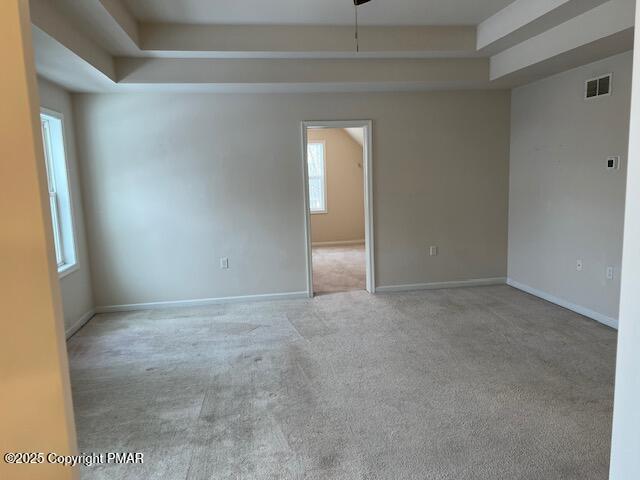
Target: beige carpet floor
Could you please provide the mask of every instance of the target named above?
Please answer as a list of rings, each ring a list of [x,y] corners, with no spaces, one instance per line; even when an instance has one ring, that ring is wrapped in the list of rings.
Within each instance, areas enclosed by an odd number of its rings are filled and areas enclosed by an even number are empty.
[[[335,292],[342,292],[356,290],[365,290],[366,282],[365,245],[352,245],[350,246],[339,246],[313,247],[313,285],[315,294],[323,294]]]
[[[312,299],[98,315],[69,341],[72,386],[80,452],[144,452],[144,465],[104,465],[80,468],[83,480],[357,479],[484,480],[606,480],[610,445],[616,331],[507,286],[371,295],[361,291],[322,295]]]

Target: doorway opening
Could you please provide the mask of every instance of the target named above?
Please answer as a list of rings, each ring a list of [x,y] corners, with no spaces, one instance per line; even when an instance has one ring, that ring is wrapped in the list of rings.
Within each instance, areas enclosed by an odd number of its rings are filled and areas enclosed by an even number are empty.
[[[313,295],[355,290],[364,290],[375,294],[372,206],[372,154],[371,121],[325,121],[321,122],[302,122],[302,132],[307,262],[307,283],[309,297]]]

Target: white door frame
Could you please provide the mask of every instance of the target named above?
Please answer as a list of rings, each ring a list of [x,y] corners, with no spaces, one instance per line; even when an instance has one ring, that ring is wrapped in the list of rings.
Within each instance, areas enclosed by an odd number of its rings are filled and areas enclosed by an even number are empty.
[[[350,121],[305,121],[301,123],[303,176],[304,184],[304,211],[305,239],[307,255],[306,263],[307,275],[307,289],[309,297],[313,297],[312,245],[311,230],[311,217],[309,201],[308,180],[307,133],[308,128],[364,128],[363,158],[365,222],[365,252],[366,274],[366,290],[372,294],[376,292],[375,275],[374,245],[373,206],[373,195],[372,120],[352,120]]]

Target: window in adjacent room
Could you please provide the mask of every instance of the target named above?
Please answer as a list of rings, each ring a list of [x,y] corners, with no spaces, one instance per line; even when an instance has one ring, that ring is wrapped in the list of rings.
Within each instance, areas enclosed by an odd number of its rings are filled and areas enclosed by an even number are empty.
[[[72,272],[77,264],[72,213],[65,152],[65,146],[62,115],[44,109],[41,113],[41,124],[45,164],[46,162],[47,181],[55,250],[58,271],[61,275]]]
[[[327,213],[326,190],[326,173],[325,150],[325,146],[324,142],[310,142],[308,145],[308,166],[309,188],[310,210],[311,214]]]

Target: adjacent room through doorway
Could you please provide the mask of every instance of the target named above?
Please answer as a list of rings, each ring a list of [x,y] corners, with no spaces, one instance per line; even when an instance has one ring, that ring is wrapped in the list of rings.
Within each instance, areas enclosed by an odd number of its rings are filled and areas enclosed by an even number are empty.
[[[307,129],[307,153],[309,205],[312,254],[312,277],[313,293],[320,294],[366,289],[365,218],[364,145],[365,133],[363,127],[341,128],[327,128],[318,127]]]

